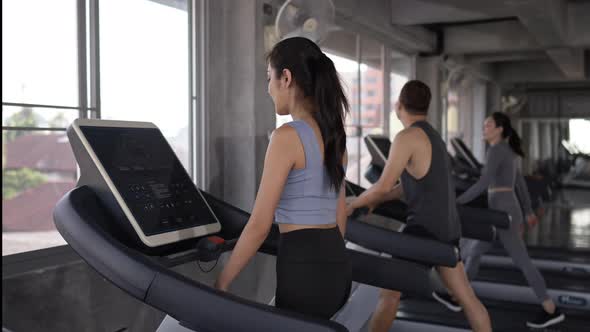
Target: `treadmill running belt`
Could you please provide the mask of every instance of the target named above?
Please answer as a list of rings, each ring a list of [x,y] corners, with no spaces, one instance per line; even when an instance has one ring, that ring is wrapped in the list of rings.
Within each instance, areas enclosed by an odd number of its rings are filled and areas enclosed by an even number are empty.
[[[476,281],[481,281],[499,283],[523,286],[527,286],[528,285],[522,271],[515,269],[491,268],[483,266],[482,265],[476,278]],[[578,278],[565,274],[546,271],[543,271],[542,274],[546,282],[548,289],[555,289],[578,292],[590,293],[590,281],[586,278]]]
[[[563,261],[567,262],[584,263],[590,264],[590,251],[586,250],[574,250],[562,248],[534,247],[529,246],[527,249],[529,256],[533,259],[541,259]],[[486,255],[507,256],[506,251],[501,246],[494,246]]]
[[[470,329],[463,312],[456,313],[450,311],[434,300],[424,299],[408,298],[402,300],[397,315],[397,320],[405,320],[452,327]],[[493,332],[532,331],[526,325],[526,320],[535,318],[541,308],[540,306],[498,301],[484,301],[483,303],[488,311],[492,322]],[[571,311],[564,310],[566,317],[566,321],[546,329],[537,331],[550,331],[554,332],[563,331],[587,331],[588,327],[590,323],[590,319],[583,319],[582,316]]]

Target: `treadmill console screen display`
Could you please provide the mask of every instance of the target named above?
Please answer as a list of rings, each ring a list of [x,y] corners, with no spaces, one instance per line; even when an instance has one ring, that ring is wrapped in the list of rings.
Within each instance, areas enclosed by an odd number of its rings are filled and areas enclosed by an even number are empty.
[[[391,144],[389,139],[385,137],[375,136],[368,136],[367,139],[370,139],[374,143],[376,147],[383,155],[387,160]],[[372,159],[372,163],[383,168],[385,166],[386,160],[383,160],[377,150],[376,152],[372,145],[366,141],[365,141],[367,145],[369,153],[371,154]]]
[[[388,157],[389,151],[391,146],[391,142],[389,139],[380,137],[372,137],[372,138],[376,145],[386,158]]]
[[[87,126],[80,126],[81,130],[146,236],[210,224],[217,222],[185,170],[159,130],[155,128],[126,128]]]

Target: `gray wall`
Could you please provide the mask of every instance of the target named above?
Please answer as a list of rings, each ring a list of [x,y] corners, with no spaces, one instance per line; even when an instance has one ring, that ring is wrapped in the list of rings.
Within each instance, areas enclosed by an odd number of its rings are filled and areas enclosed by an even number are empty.
[[[442,64],[440,56],[430,56],[422,57],[420,56],[415,58],[415,78],[424,82],[430,87],[432,95],[431,103],[428,112],[428,121],[438,130],[442,133],[442,110],[441,87],[442,73],[441,66]]]
[[[134,332],[155,331],[159,325],[165,314],[135,299],[107,281],[81,260],[76,260],[68,264],[62,264],[52,267],[46,267],[13,276],[3,277],[2,294],[2,325],[13,332],[59,332],[70,331],[101,332],[113,332],[117,331]],[[259,253],[231,285],[230,292],[244,298],[266,304],[273,298],[275,286],[274,257]],[[228,256],[224,255],[220,259],[220,264],[210,273],[201,272],[195,262],[175,267],[174,270],[190,278],[212,286]],[[209,269],[213,263],[202,263],[203,269]],[[273,267],[265,269],[265,265]]]
[[[162,313],[148,306],[129,296],[105,280],[93,270],[85,262],[79,262],[48,269],[44,269],[9,278],[3,278],[2,293],[2,320],[3,326],[15,332],[26,331],[34,332],[39,331],[106,331],[113,332],[125,328],[129,331],[154,331],[164,316]]]
[[[274,108],[270,99],[266,92],[266,65],[265,58],[262,9],[263,1],[257,0],[220,0],[210,2],[208,17],[214,18],[207,23],[210,33],[206,59],[208,74],[206,83],[207,89],[208,106],[206,110],[209,128],[208,135],[209,160],[205,161],[208,168],[209,182],[208,188],[211,193],[247,211],[251,211],[262,172],[264,157],[268,141],[268,133],[275,128]]]
[[[500,64],[494,64],[495,79],[501,84],[505,84],[517,82],[549,82],[570,81],[565,77],[563,76],[559,68],[554,64],[550,62],[534,60],[536,61],[518,62],[511,62]]]
[[[462,87],[458,90],[459,96],[459,103],[458,107],[459,117],[459,127],[463,135],[463,140],[467,146],[471,149],[474,155],[479,161],[483,162],[485,155],[485,144],[483,140],[483,124],[487,111],[487,91],[485,82],[478,80],[473,80],[469,85]]]

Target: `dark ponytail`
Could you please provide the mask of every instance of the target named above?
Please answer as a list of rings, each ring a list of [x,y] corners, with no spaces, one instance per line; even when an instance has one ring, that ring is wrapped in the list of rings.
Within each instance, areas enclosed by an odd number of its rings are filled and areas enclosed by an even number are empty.
[[[503,127],[502,136],[504,138],[508,138],[508,142],[513,152],[522,157],[526,156],[525,155],[521,145],[521,140],[519,136],[512,126],[510,119],[507,115],[501,112],[495,112],[491,115],[497,127]]]
[[[349,110],[349,105],[337,72],[332,60],[326,56],[316,44],[306,38],[295,37],[283,40],[275,45],[267,57],[270,64],[276,71],[277,75],[281,75],[283,69],[290,69],[294,81],[301,90],[305,98],[310,97],[315,107],[313,115],[320,129],[324,145],[324,162],[330,181],[331,186],[337,190],[341,187],[345,174],[342,163],[346,147],[346,133],[344,127],[344,118]]]

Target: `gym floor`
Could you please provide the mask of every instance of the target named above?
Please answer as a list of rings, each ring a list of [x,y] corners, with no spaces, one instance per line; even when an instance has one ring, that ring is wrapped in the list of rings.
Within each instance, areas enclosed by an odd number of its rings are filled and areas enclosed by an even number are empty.
[[[560,189],[554,193],[554,200],[550,202],[545,203],[545,214],[541,217],[537,226],[525,232],[524,238],[528,247],[547,247],[585,251],[590,251],[590,191],[581,189]]]

